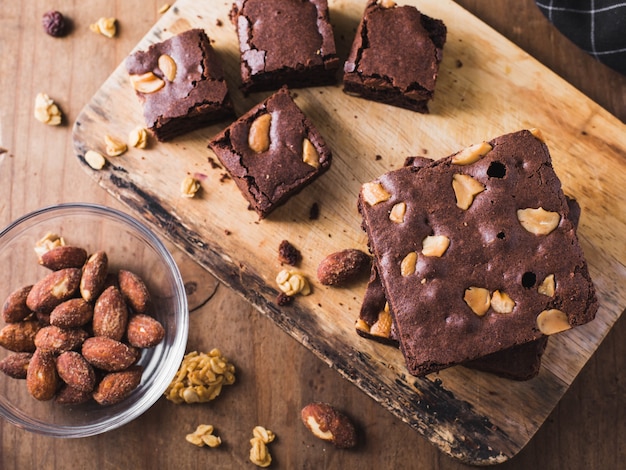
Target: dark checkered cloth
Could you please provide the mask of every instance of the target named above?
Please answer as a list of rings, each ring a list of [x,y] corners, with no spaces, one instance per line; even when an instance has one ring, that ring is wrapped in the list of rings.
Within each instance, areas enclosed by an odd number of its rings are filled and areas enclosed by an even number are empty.
[[[594,57],[622,74],[626,75],[626,1],[606,0],[537,0],[536,4],[542,12],[556,28],[578,46]]]

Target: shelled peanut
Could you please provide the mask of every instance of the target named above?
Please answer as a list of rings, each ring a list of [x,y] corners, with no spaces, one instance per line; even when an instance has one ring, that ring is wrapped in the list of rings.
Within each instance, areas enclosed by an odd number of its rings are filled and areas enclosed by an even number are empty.
[[[163,325],[150,314],[150,295],[142,278],[127,270],[110,273],[106,251],[99,251],[89,256],[83,248],[65,245],[61,238],[52,243],[45,238],[36,247],[40,264],[52,271],[35,283],[16,290],[9,295],[2,307],[2,318],[6,324],[0,331],[0,345],[12,352],[0,362],[0,370],[10,377],[25,380],[29,393],[38,400],[53,400],[61,404],[79,404],[92,399],[103,406],[123,401],[141,383],[142,367],[137,365],[142,349],[154,347],[163,340],[165,333]]]

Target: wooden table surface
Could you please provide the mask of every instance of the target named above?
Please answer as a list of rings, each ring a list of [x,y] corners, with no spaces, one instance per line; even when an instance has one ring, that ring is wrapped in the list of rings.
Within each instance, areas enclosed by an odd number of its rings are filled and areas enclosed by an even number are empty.
[[[237,365],[237,383],[225,389],[218,399],[206,405],[178,406],[162,399],[136,421],[104,435],[81,439],[61,440],[28,433],[1,420],[0,425],[0,469],[67,468],[71,462],[80,468],[255,468],[247,459],[252,428],[260,424],[274,431],[278,437],[269,447],[274,460],[271,468],[379,468],[458,469],[466,466],[450,458],[320,361],[314,355],[179,251],[172,249],[189,291],[191,329],[187,348],[205,351],[217,347]],[[0,227],[39,207],[64,202],[95,202],[128,211],[86,175],[73,154],[71,124],[99,87],[157,20],[163,0],[112,1],[29,0],[21,2],[3,2],[0,18],[0,56],[5,64],[0,77]],[[592,469],[619,468],[626,459],[626,419],[624,402],[626,398],[626,319],[621,317],[541,429],[517,456],[499,467],[511,469],[542,468]],[[537,10],[532,0],[457,0],[464,7],[542,62],[621,120],[626,122],[626,78],[593,60],[560,35]],[[299,421],[299,408],[314,400],[328,401],[352,416],[360,431],[360,445],[351,451],[339,450],[311,436]],[[61,107],[67,119],[61,127],[49,127],[33,119],[34,97],[39,92],[50,94]],[[52,7],[72,18],[74,28],[66,38],[56,40],[44,34],[40,22],[42,14]],[[213,424],[225,444],[216,449],[198,448],[187,443],[183,437],[201,423]],[[102,15],[119,19],[118,35],[111,40],[90,32],[89,25]]]

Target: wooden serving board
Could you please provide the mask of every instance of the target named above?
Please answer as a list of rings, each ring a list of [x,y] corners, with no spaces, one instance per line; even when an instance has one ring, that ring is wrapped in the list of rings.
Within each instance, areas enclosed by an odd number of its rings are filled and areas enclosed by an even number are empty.
[[[347,96],[338,86],[297,90],[296,101],[312,120],[335,153],[331,170],[263,222],[250,210],[232,180],[222,178],[226,171],[211,164],[217,161],[206,142],[229,123],[212,126],[161,145],[153,140],[146,150],[131,149],[98,172],[91,169],[82,158],[89,148],[104,152],[104,134],[125,138],[130,130],[143,123],[142,112],[122,63],[80,113],[73,130],[76,156],[87,173],[160,232],[249,301],[338,372],[449,455],[469,463],[483,465],[505,461],[515,455],[537,431],[626,306],[626,147],[626,126],[531,57],[450,0],[406,2],[447,23],[448,33],[435,99],[427,116]],[[362,339],[353,330],[365,288],[365,280],[346,288],[325,288],[315,280],[316,265],[329,253],[351,247],[366,250],[366,239],[355,204],[361,184],[401,165],[408,154],[440,158],[466,146],[530,126],[542,129],[566,192],[578,198],[583,210],[578,233],[599,293],[600,309],[594,322],[551,338],[538,378],[520,383],[457,367],[419,379],[408,375],[400,351]],[[268,96],[260,93],[244,99],[240,91],[237,37],[228,17],[231,1],[198,2],[179,0],[137,45],[138,50],[192,27],[205,28],[223,62],[238,115]],[[281,267],[277,257],[278,244],[286,238],[304,253],[301,268],[313,283],[313,295],[297,298],[293,306],[278,308],[275,278]],[[340,56],[345,59],[364,7],[364,0],[329,0],[330,10]],[[189,173],[201,179],[202,191],[193,199],[181,198],[179,184]],[[311,220],[308,213],[315,202],[320,208],[320,219]]]

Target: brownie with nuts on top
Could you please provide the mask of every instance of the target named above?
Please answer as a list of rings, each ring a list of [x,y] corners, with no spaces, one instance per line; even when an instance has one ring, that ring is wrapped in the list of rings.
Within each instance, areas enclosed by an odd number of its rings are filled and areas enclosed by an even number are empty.
[[[498,376],[514,380],[528,380],[534,377],[539,373],[542,357],[548,342],[548,336],[543,336],[539,339],[498,352],[464,363],[463,366],[494,374]],[[398,342],[395,324],[386,299],[385,293],[377,272],[375,264],[373,264],[362,304],[356,324],[356,331],[362,337],[398,347]],[[577,228],[581,210],[579,204],[575,199],[566,196],[569,210],[569,217]],[[431,164],[433,160],[423,157],[407,157],[405,165],[420,168]]]
[[[151,45],[147,50],[134,52],[126,60],[125,65],[142,106],[146,125],[159,141],[169,141],[175,137],[233,116],[234,113],[221,63],[210,43],[209,39],[202,29],[191,29],[162,42]]]
[[[359,97],[428,114],[428,103],[433,97],[447,32],[445,24],[440,20],[425,15],[412,5],[398,6],[394,2],[369,0],[356,33],[349,56],[344,65],[343,83],[345,92]]]
[[[275,90],[284,85],[293,88],[328,85],[335,83],[339,64],[332,27],[330,23],[327,0],[274,0],[270,2],[263,0],[239,0],[233,6],[230,17],[237,29],[240,51],[242,90],[245,93],[267,90]]]
[[[589,322],[594,318],[598,307],[595,291],[560,182],[552,166],[549,151],[538,132],[524,130],[475,145],[423,168],[405,167],[385,174],[376,180],[363,184],[359,197],[359,208],[381,280],[395,320],[400,346],[410,373],[419,376],[478,358]]]
[[[251,109],[210,141],[209,145],[238,187],[244,197],[262,219],[329,169],[332,158],[332,152],[314,125],[293,100],[287,88],[285,86]]]

